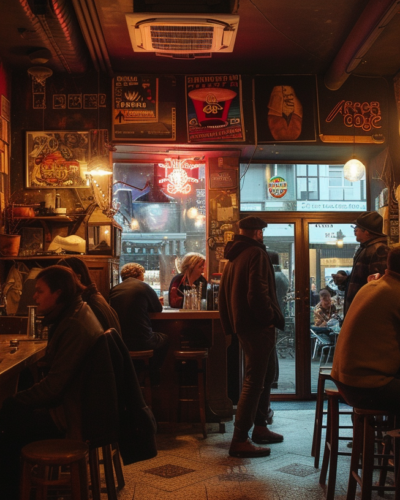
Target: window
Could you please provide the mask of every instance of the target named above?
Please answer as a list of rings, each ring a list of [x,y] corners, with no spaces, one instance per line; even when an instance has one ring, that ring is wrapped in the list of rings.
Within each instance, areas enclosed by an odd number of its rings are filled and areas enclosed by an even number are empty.
[[[366,188],[365,181],[350,182],[343,178],[343,165],[307,164],[249,164],[244,164],[239,167],[241,172],[240,193],[240,211],[367,211],[366,200]]]

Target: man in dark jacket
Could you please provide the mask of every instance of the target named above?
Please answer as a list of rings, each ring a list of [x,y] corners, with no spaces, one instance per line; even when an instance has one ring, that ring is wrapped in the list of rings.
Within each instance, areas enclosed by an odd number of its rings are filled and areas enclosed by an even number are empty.
[[[387,267],[387,257],[389,249],[387,245],[387,237],[382,233],[383,219],[377,212],[364,212],[355,221],[354,231],[357,242],[361,243],[354,256],[352,272],[346,281],[345,292],[344,314],[345,316],[354,298],[363,285],[367,284],[368,276],[378,273],[383,275]]]
[[[243,457],[257,457],[269,455],[270,449],[253,445],[248,438],[248,432],[255,423],[251,439],[258,444],[264,444],[283,441],[283,436],[271,432],[266,425],[269,403],[270,390],[274,375],[267,377],[269,361],[275,346],[275,328],[284,329],[284,319],[277,301],[274,271],[263,242],[263,228],[268,225],[260,218],[249,216],[239,222],[240,235],[235,235],[233,242],[229,242],[225,250],[225,258],[229,260],[225,268],[221,281],[219,297],[219,307],[222,324],[226,334],[237,334],[245,355],[245,377],[236,413],[234,433],[229,452],[230,456]]]
[[[150,373],[153,384],[157,384],[159,377],[159,370],[166,356],[169,344],[167,335],[163,333],[153,331],[149,314],[151,312],[162,312],[162,306],[156,293],[144,280],[145,268],[139,264],[135,263],[128,263],[123,266],[121,270],[122,283],[113,287],[110,293],[110,304],[117,313],[121,327],[122,339],[130,351],[150,350],[154,350],[154,355],[150,362]]]

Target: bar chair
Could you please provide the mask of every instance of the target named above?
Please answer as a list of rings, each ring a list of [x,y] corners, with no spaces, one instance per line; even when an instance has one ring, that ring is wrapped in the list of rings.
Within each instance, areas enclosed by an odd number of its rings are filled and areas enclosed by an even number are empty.
[[[191,362],[194,362],[196,367],[195,373],[197,373],[197,385],[193,385],[185,380],[185,376],[181,373],[179,384],[178,409],[178,421],[181,414],[181,403],[198,402],[199,407],[200,419],[204,438],[207,438],[205,405],[205,395],[204,374],[205,376],[204,361],[208,356],[208,349],[203,349],[201,350],[192,350],[174,351],[174,359],[184,366]],[[197,389],[197,397],[183,397],[182,391]]]
[[[95,500],[101,500],[101,493],[106,491],[108,500],[117,500],[119,491],[125,486],[125,482],[122,469],[118,445],[116,444],[103,446],[100,448],[94,448],[89,451],[89,460],[91,481],[92,499]],[[103,465],[106,485],[105,489],[101,488],[100,471],[100,465]],[[117,481],[117,485],[115,484],[114,471]],[[100,449],[102,457],[100,458],[99,454]]]
[[[374,410],[370,410],[354,408],[354,420],[353,445],[351,457],[350,470],[347,494],[346,500],[355,500],[357,484],[361,487],[361,500],[371,500],[372,491],[378,491],[380,496],[386,491],[396,491],[396,485],[384,485],[387,471],[392,471],[397,470],[390,463],[389,459],[394,459],[396,465],[398,461],[398,447],[396,442],[395,449],[395,457],[392,453],[388,453],[384,446],[381,452],[375,453],[376,434],[383,431],[387,432],[394,427],[394,416],[386,411]],[[373,469],[377,469],[381,471],[378,485],[373,484]],[[362,453],[362,464],[360,468],[359,464],[359,458]],[[374,463],[375,459],[379,460],[378,464]],[[395,481],[398,485],[398,476]],[[361,474],[357,471],[361,468]]]
[[[339,407],[340,395],[337,388],[328,389],[324,389],[328,399],[328,409],[325,446],[319,481],[320,485],[325,485],[329,466],[328,486],[327,489],[326,500],[333,500],[335,495],[337,464],[338,456],[351,456],[351,452],[343,452],[339,451],[339,441],[353,439],[350,437],[339,436],[339,429],[353,429],[353,425],[339,425],[339,420],[340,416],[352,414],[352,412],[339,412]]]
[[[36,488],[36,498],[43,500],[48,498],[49,489],[63,490],[68,487],[71,491],[71,496],[72,500],[89,500],[89,494],[87,468],[87,461],[89,453],[89,448],[87,444],[80,441],[64,439],[54,439],[34,442],[24,446],[21,453],[22,457],[22,476],[21,483],[20,500],[30,500],[32,488]],[[70,469],[68,473],[59,473],[61,467]]]
[[[154,354],[154,350],[146,350],[144,351],[129,351],[129,354],[134,364],[138,377],[141,388],[142,388],[143,396],[148,407],[152,408],[152,396],[150,376],[150,360]],[[140,361],[142,366],[138,366]]]

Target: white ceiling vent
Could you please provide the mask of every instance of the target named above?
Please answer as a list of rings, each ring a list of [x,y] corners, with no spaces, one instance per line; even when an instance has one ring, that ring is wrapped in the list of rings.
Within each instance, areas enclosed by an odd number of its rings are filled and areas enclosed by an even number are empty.
[[[195,14],[134,13],[125,15],[134,52],[154,52],[158,55],[188,59],[198,57],[210,57],[211,53],[224,52],[233,52],[239,21],[239,15],[223,14]]]

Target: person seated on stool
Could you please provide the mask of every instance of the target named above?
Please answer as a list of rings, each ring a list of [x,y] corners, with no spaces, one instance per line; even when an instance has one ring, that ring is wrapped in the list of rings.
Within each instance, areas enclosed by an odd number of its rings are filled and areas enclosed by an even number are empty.
[[[82,294],[82,300],[87,302],[105,331],[113,327],[121,336],[121,328],[119,322],[117,313],[112,309],[103,296],[98,290],[96,285],[93,281],[90,276],[89,270],[85,262],[77,257],[70,257],[68,258],[59,260],[57,264],[71,268],[75,273],[80,281],[85,287],[85,289]]]
[[[320,327],[326,327],[329,320],[334,318],[338,318],[335,305],[332,302],[331,296],[328,290],[322,288],[319,293],[320,300],[318,304],[314,308],[314,325]]]
[[[111,289],[110,294],[110,304],[117,313],[120,322],[122,337],[124,342],[130,351],[154,350],[154,354],[150,361],[150,377],[153,385],[159,385],[159,370],[163,363],[167,354],[169,343],[168,337],[165,333],[153,332],[149,312],[162,312],[162,306],[156,293],[151,286],[144,282],[145,267],[137,263],[128,263],[123,266],[121,270],[121,276],[122,282]]]
[[[44,269],[37,275],[34,298],[37,305],[37,315],[44,315],[43,324],[49,327],[48,341],[45,356],[48,372],[44,378],[29,389],[19,392],[14,396],[5,400],[0,411],[0,486],[1,498],[13,500],[18,498],[18,478],[20,453],[23,446],[31,442],[44,439],[68,438],[81,440],[81,387],[79,374],[87,354],[99,337],[103,335],[103,328],[88,305],[80,298],[84,288],[71,268],[56,265]],[[101,404],[107,406],[108,402],[99,397]]]
[[[183,306],[184,290],[191,290],[193,285],[197,287],[202,283],[202,299],[206,299],[207,287],[207,281],[203,276],[205,265],[205,256],[199,253],[190,252],[183,257],[181,265],[181,272],[172,279],[169,289],[169,307],[181,309]]]
[[[389,252],[387,261],[388,267],[380,279],[373,279],[362,287],[357,293],[352,302],[345,317],[336,346],[331,374],[342,396],[349,405],[359,408],[387,411],[395,413],[400,413],[400,247],[396,247]]]

